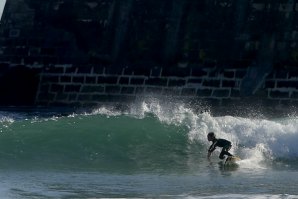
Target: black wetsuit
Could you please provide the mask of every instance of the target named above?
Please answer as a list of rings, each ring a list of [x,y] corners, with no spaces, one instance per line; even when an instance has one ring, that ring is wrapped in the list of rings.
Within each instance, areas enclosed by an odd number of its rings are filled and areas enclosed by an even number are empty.
[[[224,155],[233,156],[233,155],[228,152],[230,150],[231,146],[232,146],[230,141],[223,139],[214,139],[212,142],[212,144],[209,149],[208,151],[210,152],[210,153],[214,151],[216,147],[222,147],[222,150],[219,156],[220,159],[224,159]]]

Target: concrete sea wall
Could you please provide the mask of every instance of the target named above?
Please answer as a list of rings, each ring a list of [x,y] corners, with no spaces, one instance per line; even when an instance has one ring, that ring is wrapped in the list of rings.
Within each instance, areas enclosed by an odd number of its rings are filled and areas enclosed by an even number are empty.
[[[262,0],[204,0],[200,1],[184,0],[144,1],[132,0],[7,0],[0,25],[0,106],[15,106],[46,107],[59,106],[66,107],[98,106],[104,103],[129,103],[153,97],[187,101],[194,103],[199,102],[212,107],[243,106],[250,104],[260,107],[292,108],[297,106],[298,96],[298,1]]]
[[[169,96],[173,99],[196,100],[205,102],[211,105],[222,106],[236,104],[240,105],[244,103],[251,104],[261,101],[261,105],[286,106],[290,105],[294,106],[298,105],[298,71],[281,71],[277,70],[267,75],[254,92],[254,95],[249,97],[243,97],[241,88],[245,85],[245,77],[249,74],[247,69],[236,69],[228,68],[218,71],[214,68],[186,68],[173,70],[173,71],[162,68],[155,68],[139,71],[126,67],[121,70],[111,71],[104,67],[73,67],[69,65],[57,65],[42,72],[40,78],[40,85],[37,96],[36,104],[47,106],[97,106],[103,103],[133,102],[139,99],[144,99],[153,97],[160,98],[163,96]],[[254,76],[249,79],[247,84],[254,83]]]

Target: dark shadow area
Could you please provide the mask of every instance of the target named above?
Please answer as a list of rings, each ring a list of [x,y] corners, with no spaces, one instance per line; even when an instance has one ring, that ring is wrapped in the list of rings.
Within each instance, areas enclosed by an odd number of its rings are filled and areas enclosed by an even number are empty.
[[[30,106],[34,105],[37,90],[39,84],[38,71],[34,69],[30,69],[20,65],[15,67],[10,68],[4,73],[0,75],[0,91],[1,95],[0,100],[0,106]]]

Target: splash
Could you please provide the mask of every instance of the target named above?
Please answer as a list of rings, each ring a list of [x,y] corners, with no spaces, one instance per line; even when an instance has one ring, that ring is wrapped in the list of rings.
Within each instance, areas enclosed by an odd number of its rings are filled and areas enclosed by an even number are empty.
[[[189,129],[188,138],[190,143],[198,142],[206,146],[210,144],[206,139],[207,133],[211,131],[215,132],[218,138],[222,138],[230,140],[233,145],[231,152],[251,161],[258,162],[265,158],[268,159],[298,157],[298,151],[295,140],[297,140],[298,134],[298,118],[293,117],[273,120],[266,119],[225,116],[216,117],[209,112],[202,112],[194,111],[189,105],[181,103],[177,103],[169,101],[153,100],[149,101],[145,101],[132,105],[128,111],[122,112],[107,108],[106,107],[94,110],[92,114],[101,114],[109,116],[118,116],[122,114],[134,117],[139,119],[143,119],[149,116],[157,118],[160,122],[168,125],[185,126]]]
[[[104,115],[108,117],[113,116],[115,117],[116,116],[122,115],[121,111],[117,110],[113,109],[115,108],[99,107],[101,108],[95,109],[90,113],[92,114],[85,113],[85,115]]]

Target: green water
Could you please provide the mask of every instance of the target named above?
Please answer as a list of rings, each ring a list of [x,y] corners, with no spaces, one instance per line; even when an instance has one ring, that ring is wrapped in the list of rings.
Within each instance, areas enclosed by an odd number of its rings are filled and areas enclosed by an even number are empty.
[[[276,119],[235,117],[229,116],[215,116],[207,112],[197,114],[183,105],[166,106],[154,103],[147,104],[125,111],[117,111],[107,108],[101,108],[88,112],[73,113],[45,112],[0,112],[0,198],[143,198],[276,198],[297,198],[298,170],[298,153],[297,146],[298,134],[297,117],[280,118]],[[209,131],[215,131],[217,136],[230,140],[233,144],[231,153],[240,156],[242,160],[236,167],[226,168],[218,158],[220,150],[215,151],[209,162],[206,157],[209,145],[206,136]]]
[[[150,117],[143,119],[139,119],[128,116],[122,116],[110,117],[99,115],[78,115],[74,117],[46,118],[15,121],[11,123],[6,122],[5,127],[2,127],[0,146],[2,167],[5,162],[9,167],[12,162],[16,162],[15,166],[22,166],[54,168],[63,167],[73,169],[111,169],[111,167],[118,167],[122,169],[148,169],[156,167],[163,169],[173,164],[177,166],[183,166],[187,157],[196,151],[189,150],[190,143],[187,136],[188,129],[182,126],[168,125],[161,124],[155,117]]]

